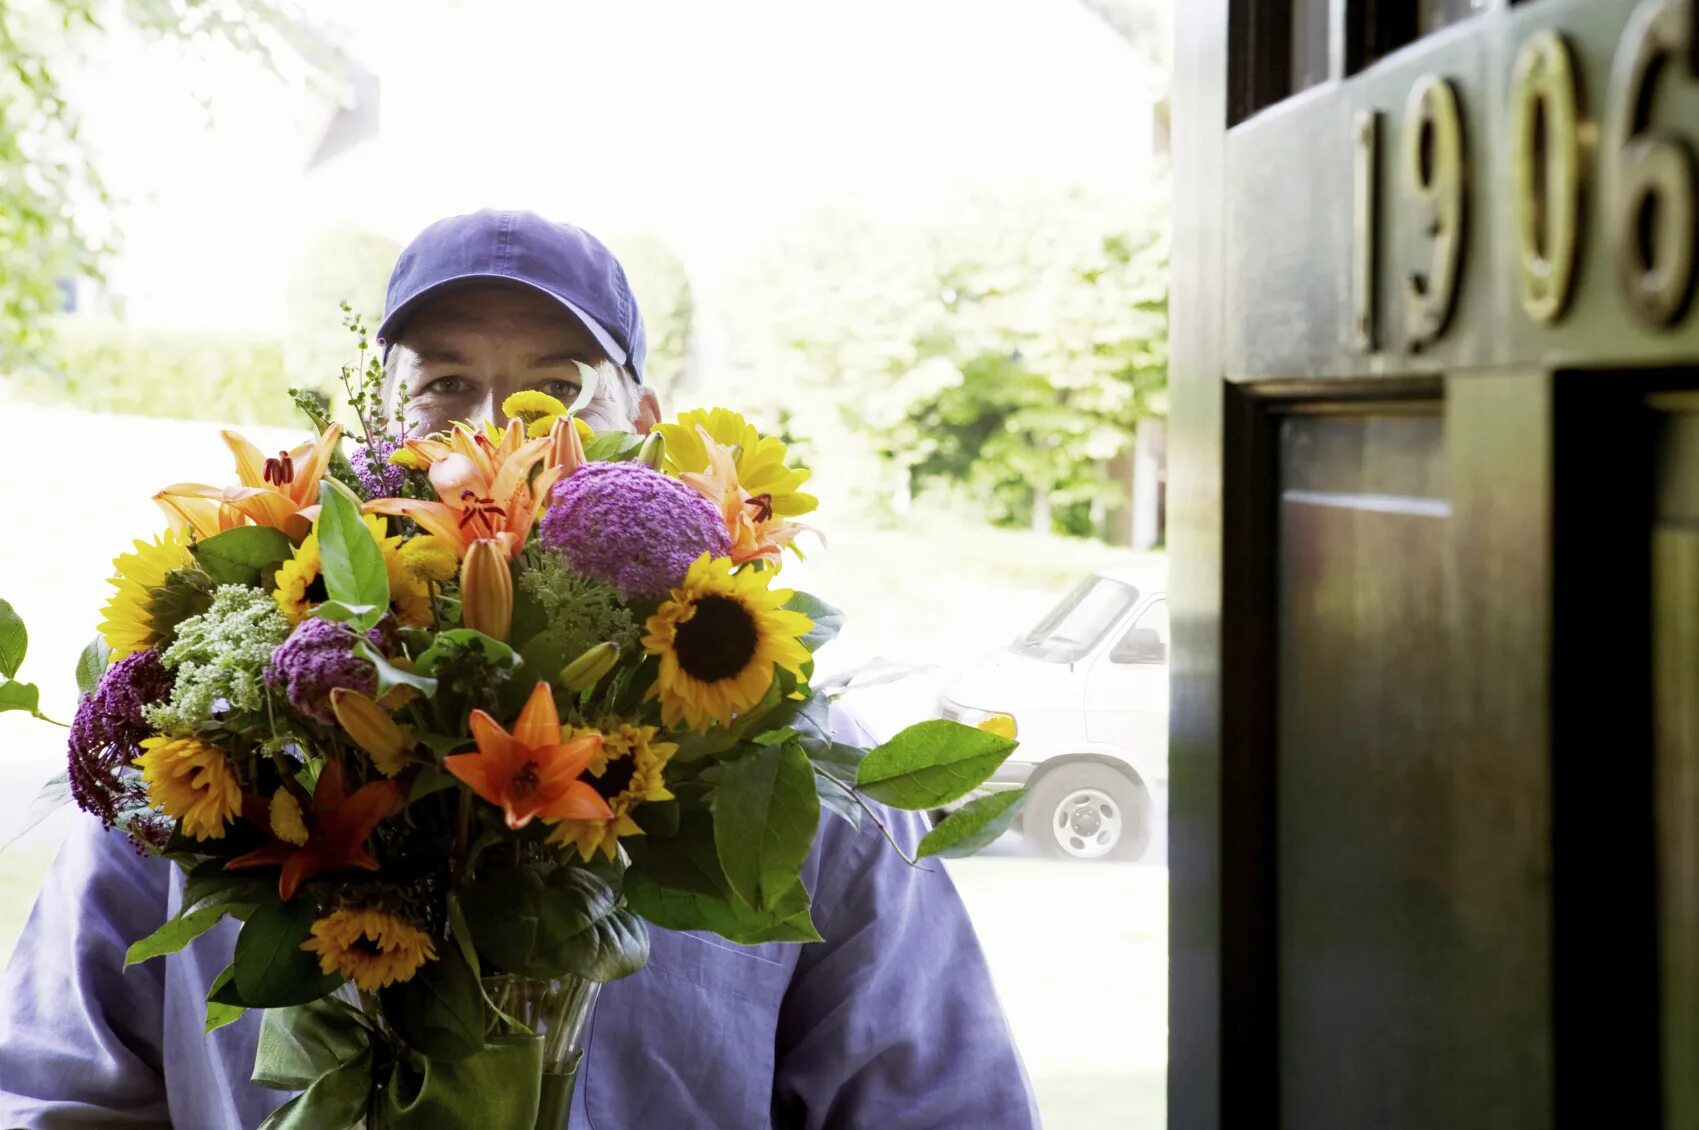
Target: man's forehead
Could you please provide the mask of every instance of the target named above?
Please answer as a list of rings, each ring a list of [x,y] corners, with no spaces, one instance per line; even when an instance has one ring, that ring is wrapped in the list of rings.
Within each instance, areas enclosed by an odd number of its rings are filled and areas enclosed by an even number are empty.
[[[593,336],[569,310],[551,298],[526,289],[502,286],[482,285],[453,290],[428,302],[409,318],[399,342],[422,357],[430,353],[446,353],[462,347],[470,338],[485,337],[504,339],[522,336],[529,341],[550,341],[557,346],[602,353]]]

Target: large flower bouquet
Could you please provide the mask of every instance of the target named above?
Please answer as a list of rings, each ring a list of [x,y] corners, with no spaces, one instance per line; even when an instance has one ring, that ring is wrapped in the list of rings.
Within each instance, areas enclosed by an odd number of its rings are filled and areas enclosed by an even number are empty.
[[[171,954],[228,916],[242,921],[231,962],[207,995],[207,1030],[264,1008],[255,1081],[302,1094],[282,1106],[267,1126],[564,1125],[586,1017],[600,984],[638,972],[648,956],[648,927],[712,931],[738,943],[817,940],[801,872],[822,817],[878,822],[880,804],[921,811],[954,802],[984,781],[1015,745],[1009,738],[944,721],[926,721],[867,751],[833,736],[826,695],[811,689],[812,653],[833,636],[841,616],[820,600],[775,584],[814,501],[782,444],[728,410],[688,412],[645,436],[591,433],[567,404],[533,392],[509,400],[506,428],[455,426],[448,434],[405,439],[381,409],[371,368],[349,387],[360,434],[348,437],[311,402],[317,437],[269,457],[229,432],[239,486],[174,485],[157,494],[171,526],[118,558],[104,623],[77,667],[83,695],[70,729],[69,787],[79,805],[187,872],[181,913],[129,950],[131,963]],[[995,838],[1014,816],[1018,793],[970,800],[920,842],[919,855],[967,853]],[[39,710],[36,687],[17,678],[28,638],[15,611],[0,600],[0,709]]]

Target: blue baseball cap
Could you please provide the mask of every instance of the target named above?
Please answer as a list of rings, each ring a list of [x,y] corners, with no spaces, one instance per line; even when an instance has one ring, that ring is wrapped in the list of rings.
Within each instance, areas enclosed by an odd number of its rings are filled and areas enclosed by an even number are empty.
[[[505,281],[526,287],[556,300],[580,321],[614,363],[625,365],[640,383],[647,345],[643,320],[623,269],[608,247],[587,232],[570,224],[552,222],[532,212],[489,209],[439,220],[422,231],[401,253],[388,282],[384,316],[376,337],[385,357],[412,313],[426,300],[456,285],[482,281]]]

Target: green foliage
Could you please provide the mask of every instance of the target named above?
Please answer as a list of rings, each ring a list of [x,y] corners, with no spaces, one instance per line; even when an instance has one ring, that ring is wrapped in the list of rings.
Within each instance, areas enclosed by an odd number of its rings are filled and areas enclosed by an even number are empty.
[[[1009,828],[1026,800],[1027,793],[1025,789],[1000,791],[976,798],[952,812],[923,838],[917,849],[917,857],[937,855],[947,858],[957,858],[970,855],[990,845]]]
[[[110,320],[79,318],[54,319],[52,339],[7,379],[25,399],[64,403],[93,411],[250,424],[299,426],[299,418],[286,390],[280,346],[273,340],[251,334],[141,329]],[[318,383],[325,388],[336,378],[333,371]]]
[[[1015,741],[958,723],[940,719],[917,723],[898,733],[891,740],[869,751],[858,767],[856,785],[861,792],[892,807],[918,811],[939,807],[963,796],[983,783],[1019,744]]]
[[[752,945],[770,941],[816,941],[821,939],[811,921],[809,891],[797,881],[767,910],[756,910],[734,893],[718,860],[711,817],[697,808],[681,806],[678,830],[671,836],[646,835],[624,841],[632,860],[621,887],[632,909],[652,924],[671,930],[709,930],[740,944]]]
[[[616,891],[590,870],[575,866],[561,866],[546,870],[528,866],[498,870],[467,885],[460,893],[460,903],[479,954],[497,971],[546,980],[569,974],[597,981],[610,981],[636,972],[648,960],[649,940],[646,928],[621,902]]]
[[[331,992],[344,980],[339,975],[321,973],[316,955],[300,946],[308,940],[317,912],[310,899],[297,899],[288,903],[270,902],[260,906],[246,921],[235,943],[233,984],[241,1005],[248,1007],[271,1008],[307,1003]]]
[[[731,399],[772,405],[768,425],[823,435],[846,423],[858,432],[884,472],[883,491],[901,501],[932,485],[964,492],[997,522],[1092,533],[1096,516],[1122,498],[1105,474],[1107,463],[1127,450],[1139,418],[1166,413],[1166,238],[1161,205],[1077,193],[1032,200],[975,200],[952,222],[903,234],[859,215],[829,214],[774,248],[743,281],[729,334],[739,352],[732,362],[743,389]]]
[[[716,852],[731,889],[754,910],[767,911],[781,904],[798,882],[797,876],[811,846],[818,824],[819,806],[813,768],[799,745],[791,741],[757,748],[720,768],[711,796]]]
[[[103,637],[97,635],[85,648],[79,656],[77,663],[75,677],[79,693],[92,695],[110,663],[111,649]]]
[[[200,541],[193,548],[193,554],[200,569],[216,584],[257,585],[263,568],[282,561],[291,555],[292,547],[288,537],[278,530],[268,526],[246,526],[225,531]]]
[[[427,962],[411,979],[382,990],[384,1018],[410,1047],[437,1060],[453,1062],[474,1055],[483,1048],[485,1032],[484,997],[476,974],[456,950],[445,948],[435,961]]]
[[[24,622],[9,602],[0,598],[0,675],[9,680],[15,677],[27,653],[28,635]]]
[[[390,238],[346,225],[322,230],[310,236],[290,266],[286,297],[286,331],[282,357],[288,382],[310,388],[323,388],[335,383],[344,365],[349,365],[360,341],[345,328],[347,316],[359,317],[362,326],[375,325],[382,310],[387,277],[403,248]],[[349,312],[341,321],[338,311],[345,302]]]
[[[146,709],[148,723],[165,732],[195,732],[211,716],[214,699],[225,698],[236,710],[253,711],[263,707],[265,692],[261,674],[274,649],[288,637],[290,626],[269,593],[241,586],[229,585],[218,588],[207,611],[178,624],[176,639],[160,658],[176,675],[169,702]]]
[[[362,519],[358,502],[339,484],[327,478],[320,491],[321,510],[317,525],[323,578],[329,598],[349,608],[366,608],[355,619],[356,626],[362,630],[371,626],[388,610],[390,599],[388,573],[381,549]]]
[[[62,71],[75,65],[95,38],[124,23],[153,38],[192,43],[203,49],[245,51],[270,65],[290,50],[289,38],[296,28],[293,7],[279,0],[0,0],[0,372],[36,355],[51,335],[51,315],[61,307],[60,284],[99,277],[117,242],[109,232],[114,211],[111,198],[80,137],[80,122]]]
[[[537,550],[525,555],[526,566],[518,575],[514,637],[528,657],[536,656],[533,666],[551,673],[597,644],[610,641],[620,647],[621,654],[630,655],[637,649],[641,628],[615,587],[574,573],[559,554]]]
[[[808,593],[799,591],[783,606],[787,609],[797,611],[809,616],[814,626],[800,641],[813,653],[837,636],[845,620],[843,612]]]

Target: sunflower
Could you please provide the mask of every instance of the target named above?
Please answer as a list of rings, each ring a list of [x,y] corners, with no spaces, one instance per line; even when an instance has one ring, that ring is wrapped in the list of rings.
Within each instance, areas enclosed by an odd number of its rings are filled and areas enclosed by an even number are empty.
[[[644,834],[629,812],[639,804],[673,799],[663,782],[663,769],[678,747],[673,743],[658,740],[659,730],[653,726],[632,724],[609,720],[594,728],[568,727],[568,739],[599,732],[603,738],[600,752],[590,764],[584,778],[605,799],[613,815],[609,820],[561,820],[550,837],[550,842],[575,845],[583,861],[588,862],[599,849],[610,861],[614,858],[619,837]]]
[[[368,514],[361,517],[382,551],[389,583],[391,607],[404,626],[423,627],[432,623],[432,607],[428,580],[415,569],[417,562],[403,554],[403,536],[386,536],[385,521],[380,515]],[[315,606],[329,598],[322,577],[322,561],[316,526],[294,550],[291,558],[280,565],[276,573],[274,598],[292,625],[308,617]]]
[[[148,788],[150,802],[171,817],[181,821],[183,833],[198,839],[222,839],[227,825],[241,810],[241,793],[236,774],[226,752],[196,739],[154,736],[140,742],[143,753],[135,761]]]
[[[361,908],[338,908],[311,925],[311,937],[302,943],[300,948],[317,954],[322,972],[351,978],[358,989],[369,992],[410,980],[425,963],[437,959],[431,934],[404,918],[380,910]]]
[[[691,728],[702,732],[714,721],[725,724],[760,701],[772,682],[776,664],[799,674],[810,655],[799,639],[813,628],[808,616],[782,607],[793,595],[791,589],[769,590],[770,571],[744,570],[733,575],[730,559],[703,554],[692,564],[684,581],[647,621],[643,648],[660,659],[658,677],[648,696],[660,698],[663,720],[670,727],[682,718]]]
[[[135,552],[122,554],[113,561],[117,572],[110,582],[116,589],[103,610],[104,619],[98,629],[112,650],[112,662],[159,643],[166,633],[155,622],[152,605],[155,592],[164,587],[171,572],[192,567],[195,563],[183,531],[169,529],[151,542],[134,541]]]
[[[775,436],[764,436],[739,413],[723,408],[683,412],[674,423],[658,424],[655,429],[663,435],[667,470],[675,475],[707,472],[710,468],[709,454],[698,427],[714,441],[734,451],[737,484],[749,497],[761,500],[768,517],[785,518],[795,517],[816,510],[818,499],[797,489],[811,476],[809,470],[789,467],[784,462],[788,446]]]

